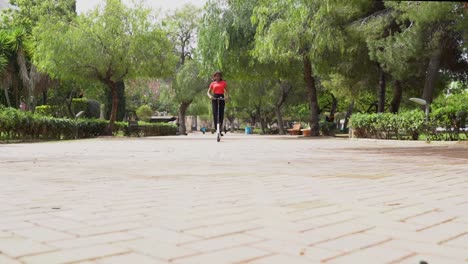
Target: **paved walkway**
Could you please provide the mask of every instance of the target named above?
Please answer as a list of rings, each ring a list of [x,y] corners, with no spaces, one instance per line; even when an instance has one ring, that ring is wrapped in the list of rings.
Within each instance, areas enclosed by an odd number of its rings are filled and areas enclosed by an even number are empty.
[[[216,143],[213,135],[192,134],[186,137],[123,139],[106,138],[76,141],[10,145],[0,145],[0,263],[80,263],[84,264],[131,263],[219,264],[230,263],[270,264],[333,263],[393,263],[418,264],[423,260],[431,264],[468,263],[468,143],[437,143],[334,139],[306,139],[294,137],[264,137],[227,134],[221,143]]]

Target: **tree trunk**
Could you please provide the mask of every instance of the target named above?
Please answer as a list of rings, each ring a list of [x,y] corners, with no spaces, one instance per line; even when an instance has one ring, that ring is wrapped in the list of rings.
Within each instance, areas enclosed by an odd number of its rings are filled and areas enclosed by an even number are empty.
[[[116,118],[115,122],[116,121],[123,121],[126,115],[126,111],[125,92],[125,85],[124,81],[117,81],[119,82],[115,82],[118,100],[118,104]],[[111,115],[113,101],[112,103],[113,98],[112,91],[108,89],[107,94],[107,99],[105,114],[105,118],[109,120]]]
[[[114,130],[113,131],[115,120],[116,122],[117,116],[118,105],[119,101],[118,98],[117,83],[109,79],[107,84],[111,91],[112,97],[112,105],[111,112],[108,129],[107,134],[108,135],[112,135]]]
[[[47,94],[47,90],[45,91],[43,91],[42,104],[43,105],[47,105],[47,98],[48,100]]]
[[[441,49],[436,49],[432,55],[426,72],[426,77],[423,94],[422,98],[428,102],[429,104],[432,103],[435,86],[439,73],[441,58],[442,53]]]
[[[265,119],[261,117],[260,119],[261,129],[262,130],[262,134],[266,134],[266,123]]]
[[[379,88],[379,94],[378,107],[377,112],[380,113],[384,113],[385,111],[386,90],[386,78],[385,73],[381,67],[379,66],[380,71]]]
[[[186,135],[187,133],[186,128],[186,124],[185,120],[186,116],[186,112],[191,103],[191,101],[189,102],[182,102],[179,107],[178,121],[179,123],[179,135]]]
[[[4,93],[8,108],[9,107],[11,107],[11,103],[9,98],[8,89],[6,86],[4,89]]]
[[[254,127],[256,126],[257,118],[256,114],[250,113],[249,114],[251,121],[251,126]]]
[[[395,114],[398,113],[402,97],[403,91],[401,81],[397,80],[394,82],[393,91],[393,98],[390,107],[390,112]]]
[[[309,96],[309,102],[311,110],[310,123],[311,132],[311,136],[319,136],[320,132],[319,123],[319,113],[317,95],[317,90],[315,84],[315,78],[313,77],[312,66],[310,59],[307,54],[303,55],[304,74],[304,78],[308,92]]]
[[[276,106],[275,109],[277,120],[279,132],[280,135],[286,135],[285,130],[283,126],[283,121],[281,108],[280,106]]]
[[[335,116],[338,106],[338,101],[336,97],[332,94],[331,93],[332,99],[332,103],[330,111],[329,122],[334,122]]]
[[[349,120],[353,112],[354,108],[355,100],[353,99],[348,108],[347,113],[346,113],[344,122],[343,127],[343,131],[346,131],[348,127]]]
[[[289,82],[285,81],[278,80],[279,84],[280,91],[280,95],[275,106],[275,110],[277,119],[278,126],[280,135],[286,135],[285,130],[283,126],[282,109],[283,106],[286,101],[287,97],[288,97],[291,90],[292,90],[292,86]]]

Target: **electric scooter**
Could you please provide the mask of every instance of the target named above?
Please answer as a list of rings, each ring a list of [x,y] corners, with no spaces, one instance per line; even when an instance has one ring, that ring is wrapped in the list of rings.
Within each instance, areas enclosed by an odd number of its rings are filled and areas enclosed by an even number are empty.
[[[220,117],[219,113],[220,105],[220,101],[226,100],[224,98],[220,97],[218,98],[214,98],[211,100],[216,100],[217,102],[217,121],[216,126],[217,142],[220,142],[221,138],[221,131],[219,119]]]

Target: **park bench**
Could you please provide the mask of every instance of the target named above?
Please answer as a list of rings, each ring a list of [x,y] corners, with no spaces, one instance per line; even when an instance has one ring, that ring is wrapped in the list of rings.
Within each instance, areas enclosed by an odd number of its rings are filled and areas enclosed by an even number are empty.
[[[300,135],[301,133],[301,124],[299,123],[295,123],[291,129],[287,129],[287,133],[290,135]]]

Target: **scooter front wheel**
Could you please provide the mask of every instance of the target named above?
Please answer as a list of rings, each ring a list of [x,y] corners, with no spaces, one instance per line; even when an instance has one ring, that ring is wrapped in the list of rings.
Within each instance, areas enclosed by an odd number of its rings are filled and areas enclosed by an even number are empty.
[[[221,138],[219,132],[217,135],[217,142],[221,142],[220,141]]]

